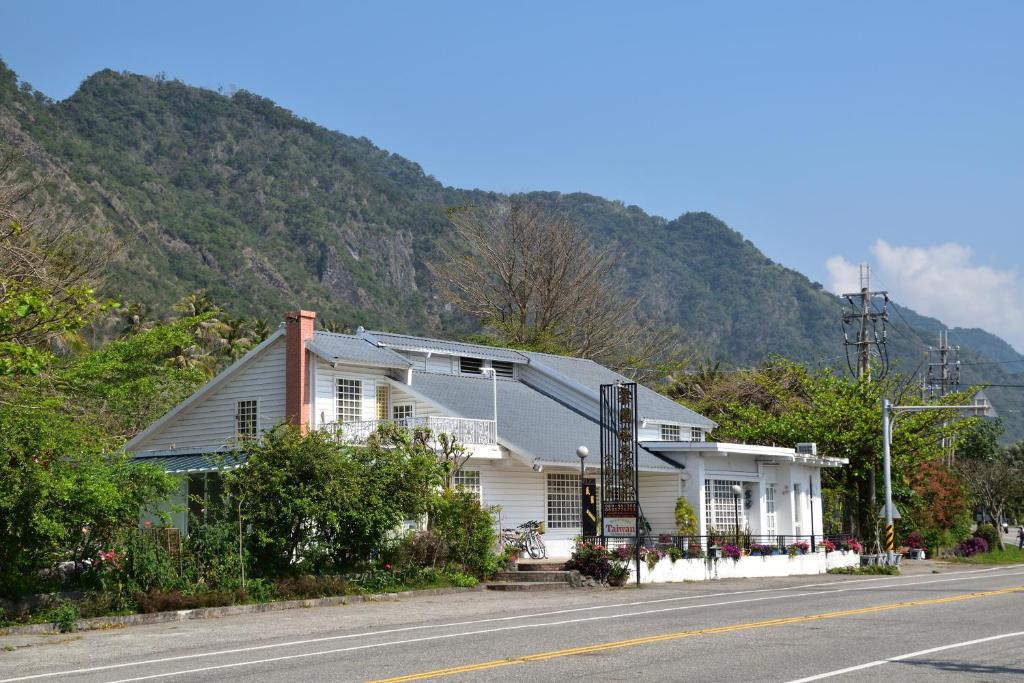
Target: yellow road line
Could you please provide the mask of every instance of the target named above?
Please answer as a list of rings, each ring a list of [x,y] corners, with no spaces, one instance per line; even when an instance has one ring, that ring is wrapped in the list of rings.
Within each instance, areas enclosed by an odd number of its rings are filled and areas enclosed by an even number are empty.
[[[503,667],[531,662],[544,661],[558,658],[699,636],[778,626],[878,612],[911,607],[943,604],[1024,591],[1024,585],[1015,587],[981,592],[976,592],[941,598],[893,603],[855,609],[774,619],[702,629],[682,631],[590,645],[453,667],[377,680],[371,683],[396,683],[422,680]]]

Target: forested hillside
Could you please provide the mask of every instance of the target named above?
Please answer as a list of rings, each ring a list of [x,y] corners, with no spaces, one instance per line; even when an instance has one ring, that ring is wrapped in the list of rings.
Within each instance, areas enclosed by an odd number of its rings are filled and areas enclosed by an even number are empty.
[[[342,326],[364,325],[406,332],[459,335],[472,331],[470,322],[447,310],[435,292],[427,265],[453,237],[444,209],[494,195],[445,187],[415,163],[374,146],[370,141],[327,130],[246,91],[225,95],[169,80],[105,71],[93,75],[68,99],[57,103],[19,81],[14,73],[0,62],[0,134],[23,150],[36,174],[49,178],[44,190],[53,209],[78,214],[100,234],[108,227],[122,247],[107,276],[105,295],[144,303],[157,313],[190,292],[202,289],[237,314],[276,320],[284,310],[301,305]],[[750,365],[773,353],[810,363],[845,367],[839,317],[843,303],[807,278],[768,259],[752,243],[708,213],[686,213],[672,221],[652,216],[635,207],[585,194],[534,193],[531,198],[573,215],[597,243],[614,242],[622,252],[621,287],[643,299],[642,314],[673,329],[697,350],[728,365]],[[953,330],[949,339],[964,346],[965,379],[1011,383],[1016,353],[1000,339],[980,330]],[[917,369],[942,324],[904,309],[891,325],[890,352],[894,363],[909,373]],[[1012,436],[1024,435],[1015,407],[1004,413]],[[998,404],[1011,398],[995,389],[989,393]]]

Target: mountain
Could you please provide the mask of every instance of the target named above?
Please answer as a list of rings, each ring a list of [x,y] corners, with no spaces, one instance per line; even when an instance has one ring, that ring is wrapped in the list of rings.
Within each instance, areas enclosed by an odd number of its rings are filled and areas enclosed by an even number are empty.
[[[443,212],[446,207],[497,196],[487,192],[446,187],[413,162],[379,148],[366,139],[343,135],[299,118],[265,98],[243,91],[227,95],[173,81],[105,70],[88,77],[71,97],[58,103],[18,81],[16,74],[0,62],[0,134],[20,147],[45,184],[48,205],[82,216],[86,224],[109,228],[125,246],[111,267],[105,286],[108,295],[143,302],[158,311],[200,287],[237,313],[273,319],[296,304],[316,309],[323,320],[423,334],[458,334],[471,331],[469,322],[446,309],[433,287],[427,263],[455,239]],[[617,276],[627,292],[641,296],[644,315],[677,329],[692,345],[728,365],[750,365],[773,353],[816,364],[845,367],[839,317],[844,303],[804,276],[769,260],[751,242],[710,214],[695,211],[669,221],[622,203],[590,195],[535,192],[532,199],[574,216],[597,243],[614,243],[625,256]],[[1023,359],[1001,339],[981,330],[953,330],[951,340],[964,346],[965,376],[1012,384],[1014,364],[991,362]],[[893,361],[907,373],[915,370],[943,324],[903,308],[890,327],[889,348]],[[1024,421],[1006,412],[1014,436],[1024,436]],[[995,403],[1014,398],[989,391]]]

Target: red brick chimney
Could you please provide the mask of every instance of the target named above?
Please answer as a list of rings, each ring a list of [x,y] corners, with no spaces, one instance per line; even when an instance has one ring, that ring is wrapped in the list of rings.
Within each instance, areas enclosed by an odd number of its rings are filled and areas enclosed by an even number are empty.
[[[286,313],[285,319],[286,327],[285,410],[288,423],[299,426],[304,433],[310,421],[310,376],[306,342],[313,339],[316,313],[312,311],[299,310]]]

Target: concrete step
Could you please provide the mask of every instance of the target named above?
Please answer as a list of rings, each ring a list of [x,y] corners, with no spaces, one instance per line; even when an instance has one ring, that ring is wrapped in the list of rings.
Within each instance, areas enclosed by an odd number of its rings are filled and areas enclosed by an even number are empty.
[[[517,564],[517,570],[521,572],[552,571],[561,571],[565,562],[557,561],[526,561],[520,560]]]
[[[550,591],[569,590],[572,588],[569,583],[557,582],[496,582],[494,583],[489,583],[484,586],[486,590],[515,592],[522,591],[536,592],[543,591]]]

